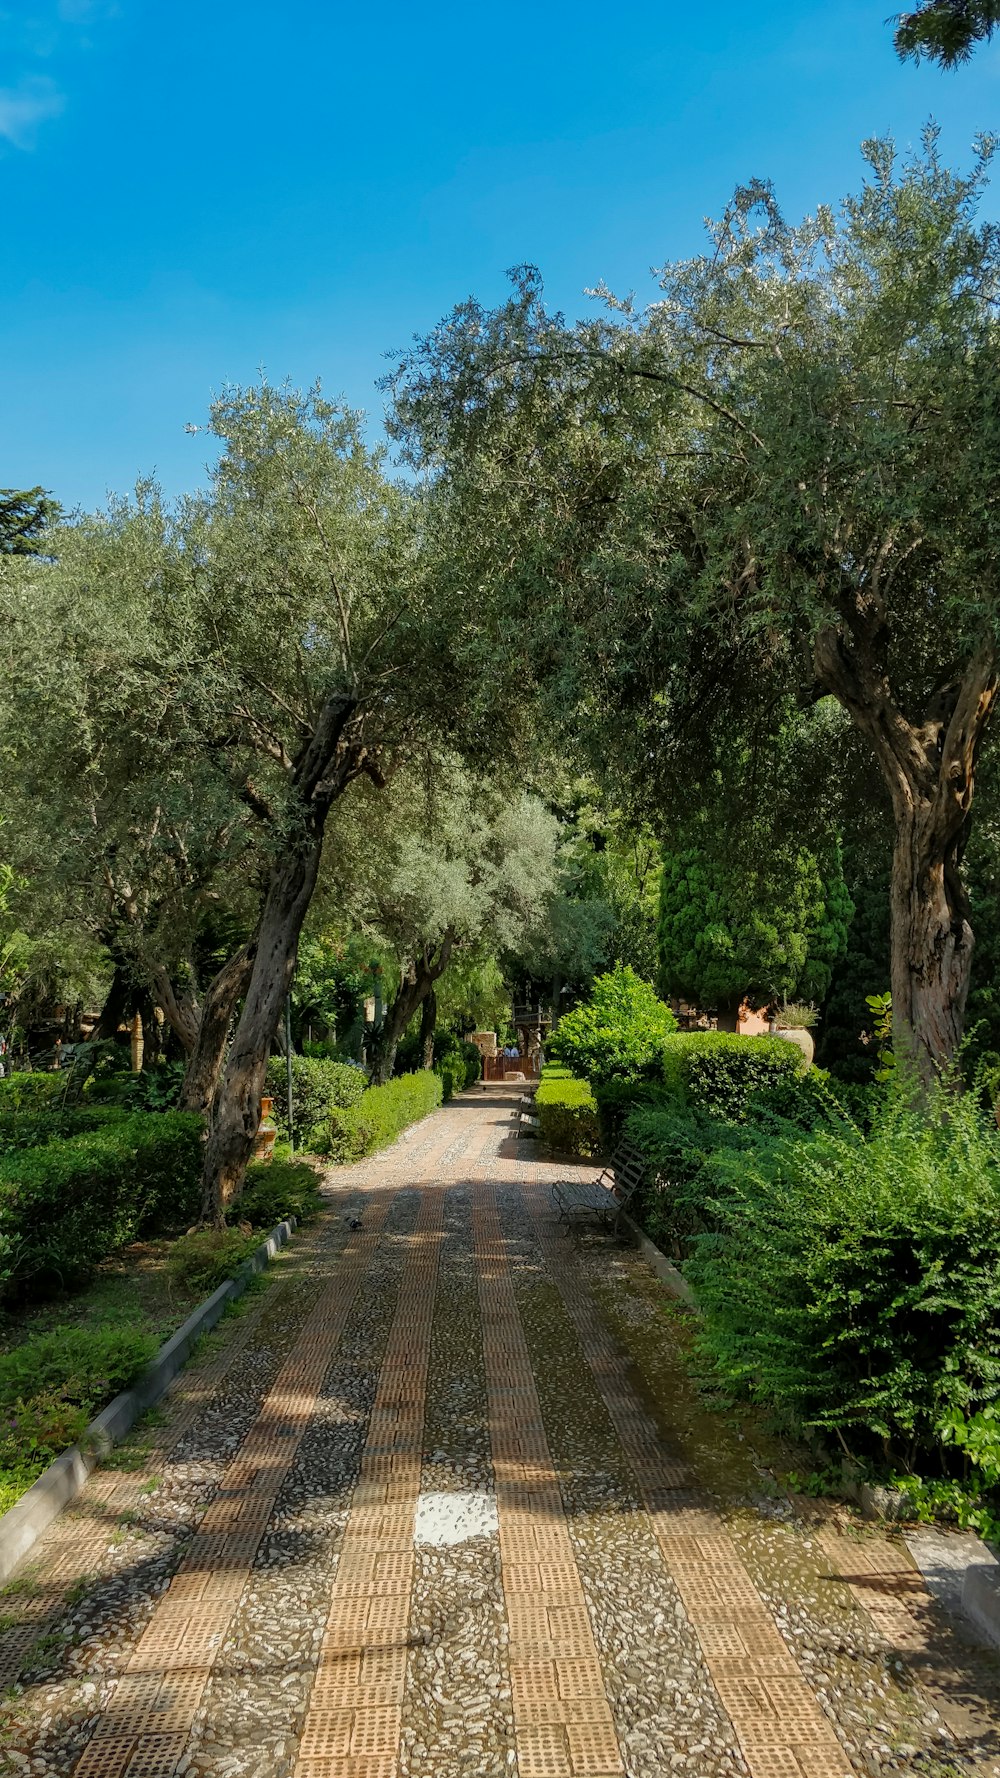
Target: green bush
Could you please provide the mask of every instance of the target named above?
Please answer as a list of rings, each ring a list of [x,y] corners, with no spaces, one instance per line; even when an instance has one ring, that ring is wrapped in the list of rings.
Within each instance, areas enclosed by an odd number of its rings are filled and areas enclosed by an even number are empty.
[[[695,1236],[717,1225],[710,1204],[720,1188],[713,1172],[713,1160],[720,1150],[741,1152],[753,1146],[757,1133],[748,1127],[710,1118],[703,1111],[677,1105],[637,1107],[625,1120],[622,1134],[646,1157],[650,1170],[634,1214],[655,1242],[678,1259],[684,1259]]]
[[[16,1072],[0,1078],[0,1112],[20,1111],[42,1107],[65,1090],[67,1083],[67,1073],[54,1072]]]
[[[668,1103],[669,1096],[663,1085],[644,1080],[626,1080],[619,1077],[595,1084],[594,1088],[602,1145],[607,1152],[612,1152],[621,1138],[626,1120],[634,1110],[651,1108]]]
[[[111,1120],[102,1128],[5,1156],[0,1162],[0,1249],[6,1274],[3,1285],[5,1291],[42,1290],[80,1281],[101,1258],[150,1229],[182,1226],[198,1214],[203,1128],[199,1117],[182,1113],[135,1114]]]
[[[709,1032],[670,1035],[662,1046],[663,1077],[668,1090],[678,1103],[701,1109],[709,1115],[737,1123],[746,1119],[749,1096],[802,1074],[806,1065],[801,1052],[793,1045],[773,1036],[741,1036],[729,1033]]]
[[[0,1357],[0,1510],[5,1510],[55,1457],[78,1441],[95,1413],[133,1380],[155,1354],[156,1337],[129,1325],[92,1330],[67,1324],[31,1339]]]
[[[442,1103],[442,1079],[434,1070],[421,1070],[411,1074],[395,1077],[384,1085],[369,1087],[359,1102],[345,1109],[333,1111],[329,1117],[324,1147],[330,1158],[341,1164],[356,1161],[392,1143],[406,1127],[429,1113]]]
[[[786,1404],[808,1425],[836,1430],[855,1445],[899,1455],[909,1469],[918,1450],[933,1447],[944,1427],[992,1402],[1000,1391],[1000,1134],[973,1101],[940,1093],[928,1103],[898,1087],[884,1101],[869,1135],[847,1122],[821,1124],[811,1133],[759,1139],[741,1153],[717,1152],[710,1161],[715,1189],[711,1208],[718,1232],[699,1238],[688,1269],[704,1311],[703,1346],[724,1378],[759,1399]]]
[[[207,1296],[235,1274],[259,1244],[259,1236],[231,1228],[226,1230],[204,1229],[181,1236],[171,1247],[167,1263],[170,1275],[177,1282],[193,1292]]]
[[[745,1122],[756,1127],[774,1130],[783,1123],[791,1124],[802,1130],[809,1130],[821,1123],[846,1121],[857,1124],[863,1131],[869,1130],[885,1096],[880,1086],[843,1081],[822,1069],[812,1067],[805,1073],[783,1077],[770,1085],[754,1090],[746,1099]]]
[[[546,1066],[535,1095],[534,1104],[539,1119],[539,1136],[548,1146],[563,1153],[587,1156],[597,1151],[600,1145],[600,1134],[596,1102],[589,1083],[575,1078],[562,1069],[552,1070]]]
[[[574,1074],[600,1083],[614,1077],[636,1079],[656,1067],[665,1040],[678,1029],[672,1011],[659,999],[652,987],[626,966],[596,979],[589,1000],[563,1016],[546,1045],[546,1054],[569,1067]]]
[[[454,1055],[450,1055],[439,1063],[435,1064],[435,1072],[439,1075],[442,1085],[442,1102],[448,1103],[456,1092],[463,1090],[466,1079],[464,1061]]]
[[[267,1232],[292,1215],[301,1223],[316,1215],[324,1203],[318,1189],[317,1175],[309,1162],[275,1159],[268,1163],[252,1163],[248,1169],[245,1186],[240,1196],[231,1203],[227,1212],[230,1221],[250,1223],[255,1229]]]
[[[273,1116],[280,1135],[287,1137],[291,1134],[297,1147],[320,1148],[329,1115],[333,1110],[347,1108],[359,1102],[366,1088],[365,1072],[351,1064],[325,1057],[295,1055],[292,1059],[292,1132],[288,1126],[287,1103],[287,1063],[285,1057],[272,1057],[267,1070],[267,1091],[274,1100]]]
[[[434,1070],[441,1075],[443,1090],[443,1101],[448,1102],[454,1094],[477,1082],[482,1072],[482,1060],[478,1048],[460,1037],[452,1031],[445,1030],[436,1036],[434,1048]]]
[[[13,1111],[0,1109],[0,1156],[22,1150],[38,1147],[52,1140],[103,1128],[120,1121],[127,1113],[115,1106],[79,1106],[53,1102],[48,1105]]]
[[[474,1044],[464,1040],[461,1044],[461,1053],[465,1062],[465,1088],[476,1084],[482,1076],[482,1058],[479,1048]]]
[[[129,1110],[163,1111],[176,1108],[186,1069],[185,1061],[160,1062],[136,1073],[126,1068],[94,1073],[86,1083],[84,1090],[87,1103],[120,1107]]]

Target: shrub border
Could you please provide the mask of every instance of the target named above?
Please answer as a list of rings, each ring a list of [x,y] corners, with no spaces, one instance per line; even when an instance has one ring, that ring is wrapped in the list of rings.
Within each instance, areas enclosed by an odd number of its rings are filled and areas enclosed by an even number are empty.
[[[243,1295],[254,1276],[266,1268],[297,1227],[296,1218],[290,1217],[274,1228],[236,1272],[199,1305],[160,1350],[136,1383],[116,1396],[89,1425],[80,1443],[61,1453],[0,1519],[0,1586],[6,1582],[18,1564],[63,1509],[76,1497],[98,1462],[162,1396],[185,1365],[197,1341],[217,1324],[227,1306]]]
[[[1000,1647],[1000,1566],[993,1548],[974,1533],[964,1539],[961,1551],[955,1538],[957,1560],[955,1568],[962,1615],[995,1647]],[[632,1218],[624,1212],[621,1219],[640,1254],[669,1293],[695,1314],[701,1314],[695,1294],[683,1276]],[[900,1527],[903,1541],[930,1594],[940,1598],[940,1577],[937,1560],[919,1534],[929,1528],[941,1534],[938,1527],[911,1526],[908,1522]],[[863,1519],[883,1525],[894,1517],[888,1489],[876,1490],[866,1485],[845,1488],[844,1493],[860,1510]]]

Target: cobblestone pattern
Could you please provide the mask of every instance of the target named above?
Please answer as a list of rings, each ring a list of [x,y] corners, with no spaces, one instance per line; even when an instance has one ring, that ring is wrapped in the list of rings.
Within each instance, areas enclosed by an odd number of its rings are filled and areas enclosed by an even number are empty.
[[[658,1428],[636,1398],[629,1381],[627,1361],[616,1346],[550,1218],[539,1213],[537,1194],[530,1195],[539,1245],[564,1302],[622,1448],[628,1458],[668,1570],[676,1586],[716,1692],[733,1725],[752,1778],[851,1778],[852,1766],[831,1723],[796,1664],[707,1495],[691,1489],[692,1473],[674,1458],[664,1455]]]
[[[696,1778],[745,1778],[747,1768],[703,1660],[699,1642],[665,1562],[633,1473],[590,1367],[585,1363],[576,1331],[543,1258],[520,1191],[507,1186],[498,1191],[501,1220],[519,1308],[537,1381],[548,1441],[556,1465],[573,1544],[620,1741],[631,1778],[657,1778],[666,1771]],[[664,1473],[675,1486],[668,1491],[678,1510],[690,1506],[692,1477],[686,1466],[661,1446]]]
[[[143,1472],[93,1477],[75,1514],[54,1526],[38,1553],[39,1595],[21,1615],[56,1624],[58,1646],[35,1656],[0,1769],[39,1778],[656,1778],[843,1778],[882,1771],[869,1735],[857,1754],[827,1667],[809,1667],[763,1553],[772,1525],[724,1514],[642,1402],[628,1353],[596,1299],[624,1269],[607,1243],[582,1249],[555,1229],[545,1189],[552,1178],[594,1170],[547,1165],[511,1134],[516,1088],[460,1098],[369,1164],[336,1171],[336,1210],[276,1284],[179,1383]],[[832,1531],[817,1552],[842,1603],[836,1629],[844,1668],[885,1644],[926,1662],[940,1645],[915,1571]],[[995,1762],[964,1759],[957,1713],[933,1756],[933,1735],[916,1736],[908,1760],[895,1739],[884,1769],[926,1778],[995,1772]],[[621,1326],[647,1313],[635,1292],[615,1286]],[[84,1569],[92,1573],[68,1605],[57,1598]],[[916,1720],[928,1715],[920,1684],[909,1680]],[[114,1529],[127,1499],[140,1521]]]
[[[295,1778],[393,1778],[398,1769],[413,1569],[413,1528],[420,1483],[423,1421],[443,1209],[440,1190],[427,1190],[422,1197],[411,1256],[407,1264],[383,1362],[357,1484],[330,1599],[329,1613],[300,1743]]]
[[[425,1419],[424,1452],[421,1489],[427,1523],[417,1526],[410,1629],[410,1657],[403,1713],[402,1778],[506,1778],[514,1744],[507,1655],[507,1627],[502,1586],[477,1288],[471,1232],[471,1191],[459,1183],[447,1195]],[[485,1136],[477,1124],[464,1165],[474,1166]]]
[[[484,1193],[476,1199],[473,1223],[482,1323],[491,1445],[498,1504],[503,1587],[509,1630],[509,1656],[518,1778],[612,1778],[624,1769],[558,1482],[545,1435],[532,1366],[516,1305],[505,1245],[494,1200]]]
[[[212,1672],[192,1729],[188,1778],[225,1771],[230,1778],[251,1778],[265,1770],[271,1778],[288,1778],[329,1608],[330,1588],[335,1574],[405,1260],[420,1199],[417,1190],[404,1190],[394,1199],[380,1243],[352,1305],[309,1424],[279,1492],[239,1606]]]

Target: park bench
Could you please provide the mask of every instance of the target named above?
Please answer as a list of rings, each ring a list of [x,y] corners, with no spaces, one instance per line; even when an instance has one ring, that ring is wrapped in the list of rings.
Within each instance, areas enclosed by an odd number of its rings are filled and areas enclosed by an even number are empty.
[[[617,1235],[621,1218],[645,1178],[647,1163],[641,1152],[623,1141],[615,1151],[610,1163],[595,1181],[558,1181],[551,1186],[552,1199],[568,1233],[577,1219],[593,1217],[602,1222],[608,1231]]]
[[[517,1133],[519,1137],[536,1137],[539,1130],[539,1120],[534,1111],[534,1094],[521,1096],[519,1101]]]

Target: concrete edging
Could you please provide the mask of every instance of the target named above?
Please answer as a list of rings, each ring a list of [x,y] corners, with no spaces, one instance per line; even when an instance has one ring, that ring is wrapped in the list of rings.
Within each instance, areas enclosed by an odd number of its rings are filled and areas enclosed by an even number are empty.
[[[619,1221],[628,1231],[635,1246],[668,1292],[690,1309],[697,1312],[697,1303],[693,1290],[678,1269],[640,1228],[627,1213],[622,1212]]]
[[[0,1519],[0,1586],[6,1582],[14,1569],[67,1504],[77,1495],[102,1455],[106,1454],[163,1395],[185,1364],[197,1340],[216,1325],[228,1305],[242,1296],[255,1275],[264,1270],[298,1225],[293,1216],[275,1227],[239,1270],[198,1307],[164,1345],[135,1384],[115,1397],[89,1425],[80,1444],[62,1453]]]

